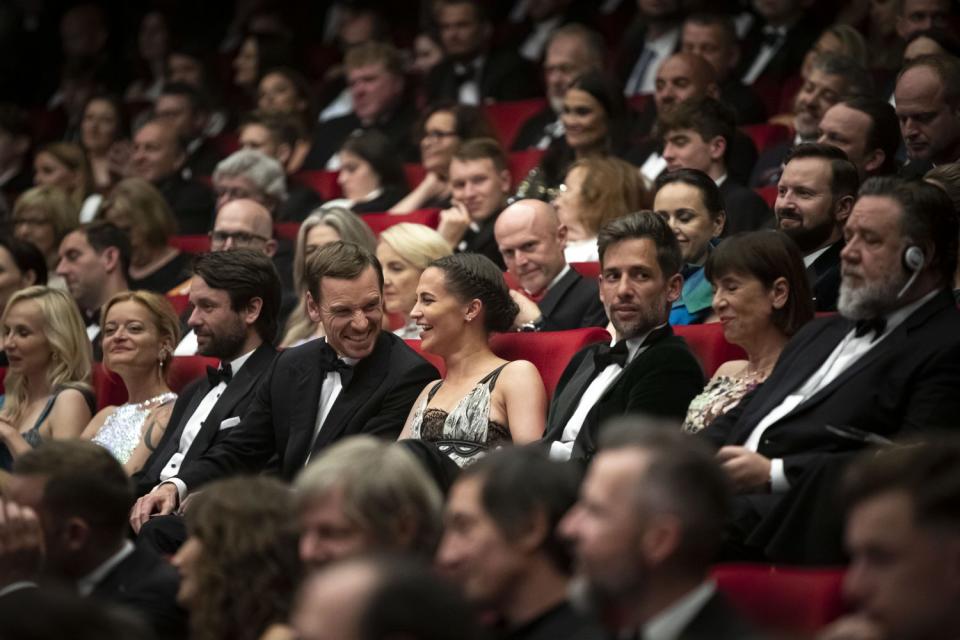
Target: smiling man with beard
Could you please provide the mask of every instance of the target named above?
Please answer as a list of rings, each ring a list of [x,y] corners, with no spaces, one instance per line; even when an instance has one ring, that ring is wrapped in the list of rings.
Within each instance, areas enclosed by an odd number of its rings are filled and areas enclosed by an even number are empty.
[[[718,457],[740,496],[730,534],[744,556],[755,558],[763,553],[763,538],[751,537],[789,489],[795,497],[812,477],[820,480],[824,497],[835,488],[819,474],[826,469],[841,469],[852,453],[880,439],[926,434],[939,428],[955,427],[960,408],[960,316],[949,290],[957,263],[958,217],[945,193],[932,185],[886,177],[866,181],[844,229],[839,315],[813,321],[798,332],[786,346],[768,380],[733,409],[717,419],[699,434],[717,446]],[[801,516],[789,536],[794,549],[805,543],[816,549],[839,545],[840,523],[829,529],[812,527]],[[823,536],[827,529],[836,539]]]
[[[598,240],[601,274],[599,295],[616,334],[612,344],[594,344],[575,354],[561,376],[549,412],[544,442],[549,444],[551,458],[559,460],[589,460],[594,454],[601,423],[610,418],[631,413],[642,413],[682,421],[690,401],[701,391],[704,383],[702,370],[682,338],[673,335],[668,319],[672,303],[679,297],[682,285],[680,248],[675,236],[665,221],[651,211],[641,211],[613,220],[600,230]]]
[[[842,229],[852,207],[859,184],[858,170],[838,148],[826,144],[813,143],[799,145],[788,156],[778,187],[778,193],[774,208],[778,228],[794,240],[804,255],[804,261],[813,291],[816,311],[835,311],[840,284],[840,253],[843,247]]]

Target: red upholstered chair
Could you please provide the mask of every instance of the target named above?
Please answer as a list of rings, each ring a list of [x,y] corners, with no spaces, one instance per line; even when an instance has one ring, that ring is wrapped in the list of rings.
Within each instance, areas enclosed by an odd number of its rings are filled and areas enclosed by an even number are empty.
[[[436,367],[439,372],[441,377],[444,377],[446,373],[443,359],[438,356],[424,352],[421,347],[421,341],[418,339],[405,339],[404,342],[425,359]]]
[[[340,197],[342,194],[340,187],[337,181],[338,172],[334,171],[318,170],[313,170],[309,171],[300,171],[290,178],[304,185],[318,193],[325,200],[329,200]]]
[[[600,262],[570,262],[570,266],[582,276],[588,279],[597,279],[600,275],[601,271]]]
[[[370,227],[374,234],[378,236],[385,229],[396,224],[404,222],[422,224],[430,227],[436,229],[439,222],[439,209],[420,209],[407,214],[396,214],[380,213],[366,214],[360,217]]]
[[[523,124],[531,117],[547,106],[546,100],[539,98],[526,100],[500,102],[483,106],[483,110],[493,127],[503,147],[508,150],[512,145]]]
[[[755,145],[758,153],[762,153],[769,148],[786,141],[790,138],[791,132],[789,128],[783,125],[777,124],[759,124],[743,126],[741,130],[752,139]]]
[[[275,238],[293,241],[296,239],[301,223],[299,222],[285,222],[283,223],[276,223],[274,226],[274,234]]]
[[[170,237],[168,241],[169,245],[178,249],[183,252],[196,255],[210,251],[210,236],[198,234],[199,235],[179,235]]]
[[[727,342],[723,334],[721,323],[708,323],[695,325],[677,326],[673,327],[674,333],[684,338],[693,353],[701,364],[707,377],[711,377],[722,363],[733,360],[745,359],[746,355],[742,348]]]
[[[218,367],[219,361],[215,358],[211,358],[203,356],[175,356],[172,361],[168,378],[170,388],[175,392],[180,393],[184,387],[194,380],[206,374],[206,366]]]
[[[5,391],[4,382],[7,371],[7,367],[0,367],[0,393],[3,393]]]
[[[110,405],[120,405],[126,402],[128,397],[126,388],[120,376],[108,371],[102,363],[94,363],[92,373],[92,378],[94,391],[97,401],[98,410]],[[216,366],[220,363],[217,359],[200,356],[175,356],[172,362],[168,378],[170,388],[175,392],[179,393],[187,384],[206,373],[206,366]]]
[[[597,342],[610,342],[610,336],[604,329],[592,327],[567,331],[527,333],[529,332],[495,334],[490,341],[491,349],[500,357],[509,360],[527,360],[534,364],[540,373],[547,391],[548,401],[552,398],[561,374],[574,354],[584,347]]]
[[[92,381],[94,393],[96,398],[98,411],[103,408],[110,405],[119,406],[126,402],[128,397],[126,388],[121,378],[117,375],[108,371],[102,363],[94,363],[92,370]]]
[[[516,185],[520,183],[534,167],[538,165],[544,153],[544,150],[534,149],[509,153],[508,162],[512,184]]]
[[[411,189],[417,186],[426,177],[426,170],[421,164],[413,163],[405,163],[403,166],[407,182],[407,183]]]
[[[778,185],[770,185],[763,187],[755,188],[754,191],[761,196],[768,206],[773,209],[778,193]]]
[[[752,623],[761,630],[792,634],[804,637],[817,631],[844,613],[842,590],[843,570],[838,568],[812,568],[780,567],[768,565],[731,564],[715,566],[711,572],[720,592]]]
[[[186,311],[190,304],[189,298],[189,294],[179,294],[175,295],[167,295],[166,297],[173,307],[177,315],[180,316]]]
[[[649,94],[636,94],[627,98],[627,103],[630,109],[640,112],[646,109],[653,96]]]

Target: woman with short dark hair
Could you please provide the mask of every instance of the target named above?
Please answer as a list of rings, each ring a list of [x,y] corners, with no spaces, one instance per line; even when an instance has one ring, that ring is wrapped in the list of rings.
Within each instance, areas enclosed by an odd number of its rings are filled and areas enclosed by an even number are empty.
[[[408,192],[403,166],[398,153],[388,138],[382,132],[357,130],[346,139],[339,151],[340,165],[338,181],[344,197],[327,202],[324,206],[338,206],[347,208],[357,214],[386,212]]]
[[[445,379],[428,385],[415,403],[401,436],[433,442],[458,465],[463,466],[489,448],[511,443],[524,444],[539,440],[543,434],[546,412],[546,394],[538,370],[528,361],[505,361],[492,352],[488,344],[490,333],[509,330],[518,311],[498,267],[486,257],[478,254],[462,253],[434,260],[421,275],[417,291],[417,301],[410,315],[420,330],[423,351],[443,358],[446,371]]]
[[[813,318],[814,310],[811,291],[800,251],[789,237],[775,230],[762,230],[735,235],[725,240],[712,252],[705,266],[706,277],[716,290],[713,296],[713,309],[722,324],[725,340],[744,348],[748,359],[726,362],[718,369],[701,394],[691,401],[683,428],[690,432],[699,431],[740,402],[745,395],[768,377],[788,340],[807,322]]]

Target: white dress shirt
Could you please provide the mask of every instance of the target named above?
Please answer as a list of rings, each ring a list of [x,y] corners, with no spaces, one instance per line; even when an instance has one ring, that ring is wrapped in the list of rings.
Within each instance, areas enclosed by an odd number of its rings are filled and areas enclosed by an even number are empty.
[[[743,445],[746,449],[757,452],[763,435],[767,429],[791,412],[806,400],[827,386],[846,370],[887,337],[917,309],[937,295],[938,291],[933,291],[920,299],[889,314],[884,333],[877,338],[872,332],[859,337],[855,336],[855,329],[851,329],[820,367],[795,391],[785,397],[783,401],[762,419],[752,431]],[[785,492],[790,486],[785,474],[782,459],[771,459],[770,485],[774,492]]]
[[[135,550],[134,544],[129,540],[124,539],[120,549],[87,575],[77,581],[77,590],[80,596],[85,597],[90,595],[93,591],[98,583],[102,581],[110,572]]]
[[[194,330],[192,328],[180,341],[174,351],[174,356],[193,356],[197,354],[198,346],[197,337]]]
[[[642,635],[643,640],[678,640],[685,629],[700,612],[716,591],[716,586],[711,580],[700,585],[653,618],[645,625]]]
[[[639,94],[652,94],[655,90],[657,72],[665,60],[676,50],[680,37],[680,28],[676,27],[654,39],[647,39],[643,50],[633,68],[625,86],[624,94],[628,97]]]
[[[186,496],[188,489],[184,482],[175,476],[180,472],[182,462],[203,424],[227,387],[226,383],[222,381],[208,391],[186,423],[182,432],[177,453],[172,456],[161,471],[159,478],[161,482],[170,482],[177,487],[179,499],[183,500]],[[230,362],[231,369],[234,377],[254,352],[250,351]]]
[[[613,386],[622,374],[625,368],[644,350],[650,345],[642,345],[648,335],[660,327],[656,328],[647,333],[626,341],[628,355],[625,367],[613,362],[597,374],[588,386],[581,397],[576,409],[565,426],[560,440],[551,443],[549,454],[550,458],[559,461],[566,461],[570,460],[576,439],[589,412],[609,388]],[[611,342],[611,347],[615,346],[618,339],[614,338]]]
[[[774,43],[764,43],[759,50],[752,64],[742,78],[742,82],[746,85],[752,85],[765,69],[771,60],[782,47],[786,40],[787,31],[787,27],[783,26],[779,27],[768,27],[764,29],[771,29],[777,33],[778,37]]]
[[[314,445],[334,404],[342,391],[343,387],[340,372],[336,370],[326,372],[322,386],[318,406],[317,419],[311,439],[309,452],[305,460],[305,465],[309,463],[312,455]],[[355,358],[339,357],[342,361],[351,366],[355,366],[359,360]]]

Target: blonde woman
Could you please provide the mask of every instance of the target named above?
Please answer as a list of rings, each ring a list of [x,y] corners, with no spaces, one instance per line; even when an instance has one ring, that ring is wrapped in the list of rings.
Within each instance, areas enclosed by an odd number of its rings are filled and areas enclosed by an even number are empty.
[[[102,201],[102,196],[95,193],[93,176],[89,162],[83,148],[76,144],[60,142],[46,145],[36,154],[34,162],[35,182],[38,185],[58,186],[66,192],[77,211],[80,222],[88,222],[93,219]]]
[[[56,288],[65,289],[65,284],[62,279],[53,275],[57,266],[59,245],[64,236],[79,226],[77,210],[66,191],[59,187],[48,185],[42,185],[30,189],[20,195],[13,208],[13,228],[15,237],[33,244],[43,253],[48,267],[48,285]]]
[[[92,415],[93,397],[88,383],[91,369],[91,348],[78,308],[66,292],[43,286],[32,286],[15,293],[8,303],[2,318],[4,342],[9,364],[0,414],[0,469],[9,470],[15,458],[46,440],[78,438]]]
[[[141,178],[128,178],[118,183],[105,201],[97,217],[110,222],[129,234],[131,249],[131,263],[129,272],[130,288],[165,293],[191,276],[191,262],[188,256],[168,244],[170,237],[176,234],[176,221],[164,197],[152,184]]]
[[[417,300],[416,288],[422,273],[432,261],[451,254],[452,250],[447,242],[436,230],[421,224],[402,223],[389,227],[380,234],[376,254],[382,266],[384,278],[383,299],[387,313],[402,315],[404,325],[393,333],[404,339],[420,339],[420,330],[409,316]]]
[[[180,335],[178,317],[168,300],[162,295],[147,291],[126,291],[115,295],[103,306],[102,321],[104,364],[107,370],[120,376],[128,392],[128,402],[120,406],[109,406],[100,411],[88,424],[82,435],[107,448],[131,475],[139,470],[159,443],[165,431],[176,396],[169,387],[166,379]]]
[[[349,210],[341,207],[319,208],[304,220],[299,230],[296,242],[293,268],[294,284],[299,300],[298,304],[287,321],[281,343],[281,348],[289,348],[323,336],[322,326],[310,319],[306,309],[306,288],[304,277],[306,261],[316,249],[336,241],[352,242],[374,252],[376,240],[370,228],[356,215]]]

